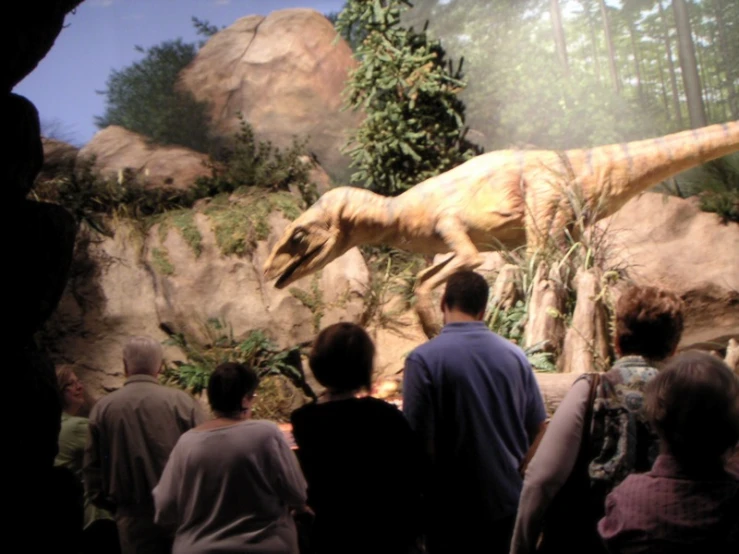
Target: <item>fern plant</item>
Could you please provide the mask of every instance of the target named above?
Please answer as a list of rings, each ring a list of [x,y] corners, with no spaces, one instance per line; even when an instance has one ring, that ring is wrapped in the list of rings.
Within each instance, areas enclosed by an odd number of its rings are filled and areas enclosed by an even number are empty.
[[[238,362],[254,369],[260,378],[276,375],[284,376],[310,398],[316,395],[305,381],[305,376],[302,369],[299,349],[281,350],[267,336],[262,330],[253,330],[242,340],[236,340],[231,327],[216,319],[210,319],[204,326],[203,330],[207,340],[204,344],[179,333],[170,333],[170,337],[165,344],[177,346],[183,351],[186,357],[186,362],[178,361],[168,365],[162,373],[162,381],[197,394],[201,393],[207,386],[210,375],[218,365],[228,362]]]

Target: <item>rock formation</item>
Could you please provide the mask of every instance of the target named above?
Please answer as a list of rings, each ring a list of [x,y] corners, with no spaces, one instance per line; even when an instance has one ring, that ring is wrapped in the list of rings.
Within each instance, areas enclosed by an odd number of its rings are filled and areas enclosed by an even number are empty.
[[[94,168],[103,175],[115,177],[125,170],[129,171],[147,187],[163,187],[186,188],[193,184],[198,177],[211,175],[211,171],[207,164],[208,156],[180,146],[164,146],[150,144],[143,136],[118,126],[109,126],[95,134],[91,140],[79,151],[78,161],[95,158]]]
[[[733,223],[721,224],[716,214],[702,212],[693,199],[682,199],[655,193],[646,193],[628,202],[619,212],[600,223],[610,236],[608,264],[624,266],[629,277],[637,283],[661,286],[677,292],[686,302],[685,328],[680,347],[697,347],[716,348],[715,341],[723,349],[729,337],[739,337],[739,237],[739,225]]]
[[[259,199],[235,195],[228,201],[201,202],[196,209],[172,212],[158,218],[158,223],[143,232],[141,225],[121,220],[114,226],[115,236],[108,238],[86,229],[81,233],[69,282],[60,306],[43,335],[46,344],[54,349],[57,362],[74,363],[95,397],[120,386],[123,380],[120,356],[123,343],[129,335],[145,334],[164,341],[168,338],[162,327],[174,333],[182,334],[202,345],[207,344],[206,324],[215,319],[227,325],[238,341],[252,330],[261,329],[282,348],[310,342],[318,327],[343,320],[359,321],[369,276],[361,255],[355,248],[319,275],[304,279],[289,290],[277,290],[264,283],[259,269],[272,245],[288,222],[279,211],[259,210]],[[174,346],[165,350],[168,360],[183,360],[183,353]],[[288,193],[278,193],[282,199],[289,199]]]
[[[239,129],[238,113],[242,113],[260,140],[269,140],[281,148],[291,146],[294,136],[309,138],[308,148],[317,158],[321,166],[335,179],[345,178],[349,160],[339,152],[346,141],[345,132],[357,125],[360,115],[351,111],[342,111],[342,93],[348,73],[355,65],[350,48],[343,39],[338,39],[334,27],[321,13],[308,9],[287,9],[273,12],[267,16],[250,16],[240,19],[208,40],[195,59],[181,74],[181,85],[194,94],[196,100],[210,103],[213,134],[229,140]]]

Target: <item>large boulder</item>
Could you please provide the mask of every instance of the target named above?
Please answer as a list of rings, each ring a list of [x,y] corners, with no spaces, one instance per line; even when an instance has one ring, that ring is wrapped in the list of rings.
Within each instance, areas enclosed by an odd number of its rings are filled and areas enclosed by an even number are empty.
[[[181,146],[162,146],[151,144],[145,137],[119,126],[109,126],[95,134],[91,140],[78,153],[78,164],[84,160],[94,159],[94,169],[107,176],[118,176],[125,171],[129,171],[146,186],[153,188],[161,187],[186,188],[192,185],[198,177],[211,175],[211,171],[208,165],[208,156]]]
[[[311,9],[288,9],[274,12],[267,16],[250,16],[242,18],[212,37],[199,52],[196,58],[181,74],[181,85],[192,93],[196,99],[210,103],[212,128],[215,135],[229,140],[239,129],[239,112],[253,128],[258,139],[272,141],[278,148],[290,147],[294,137],[309,138],[308,148],[333,178],[340,179],[346,176],[349,160],[339,151],[346,141],[346,132],[356,127],[360,116],[355,112],[343,109],[342,93],[349,72],[355,65],[350,47],[343,39],[338,38],[335,29],[325,16]]]
[[[638,284],[662,286],[679,294],[686,302],[686,326],[680,348],[694,346],[724,345],[730,336],[739,337],[739,225],[734,223],[722,224],[715,214],[702,212],[694,200],[688,200],[656,193],[646,193],[631,200],[619,211],[599,224],[610,233],[608,264],[624,267],[629,277]]]

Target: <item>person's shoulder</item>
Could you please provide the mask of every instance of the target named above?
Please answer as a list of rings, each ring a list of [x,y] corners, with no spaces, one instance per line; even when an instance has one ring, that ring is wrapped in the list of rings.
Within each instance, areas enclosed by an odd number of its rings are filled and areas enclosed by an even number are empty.
[[[90,412],[89,417],[89,422],[95,422],[99,420],[111,406],[113,406],[118,403],[120,397],[123,391],[123,386],[105,395],[95,402]]]
[[[282,432],[276,423],[268,420],[256,419],[250,419],[240,424],[242,428],[247,430],[251,433],[257,434],[265,437],[282,436]]]
[[[311,402],[296,409],[291,413],[290,418],[292,424],[295,425],[297,422],[298,425],[311,418],[316,411],[320,411],[319,405],[315,402]]]
[[[366,397],[359,399],[360,406],[364,406],[368,411],[370,410],[382,414],[387,414],[391,417],[398,415],[402,417],[402,412],[394,405],[384,400],[370,396],[366,396]]]
[[[422,360],[426,358],[433,357],[449,351],[449,348],[458,342],[457,337],[450,334],[442,333],[424,343],[419,345],[408,354],[407,359],[411,359]]]
[[[178,388],[158,383],[157,390],[163,395],[165,395],[187,406],[192,406],[199,405],[198,400],[193,395],[188,392]]]
[[[620,483],[614,488],[611,494],[616,499],[632,500],[644,498],[649,499],[654,495],[654,485],[660,478],[647,471],[646,473],[631,473]]]
[[[86,429],[89,425],[89,419],[86,417],[76,416],[72,416],[62,422],[62,426],[66,426],[73,429]]]

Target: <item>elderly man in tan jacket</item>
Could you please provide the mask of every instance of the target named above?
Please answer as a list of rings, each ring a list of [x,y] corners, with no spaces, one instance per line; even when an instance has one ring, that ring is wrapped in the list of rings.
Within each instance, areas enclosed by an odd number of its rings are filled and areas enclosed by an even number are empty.
[[[114,513],[120,537],[122,554],[150,554],[169,553],[173,538],[154,524],[154,511],[151,491],[157,484],[170,454],[181,434],[205,421],[205,415],[197,401],[185,392],[159,384],[157,376],[162,366],[163,354],[161,344],[150,337],[133,337],[123,347],[123,360],[126,379],[123,387],[100,400],[94,407],[90,415],[90,434],[85,455],[84,477],[86,490],[95,504]]]

